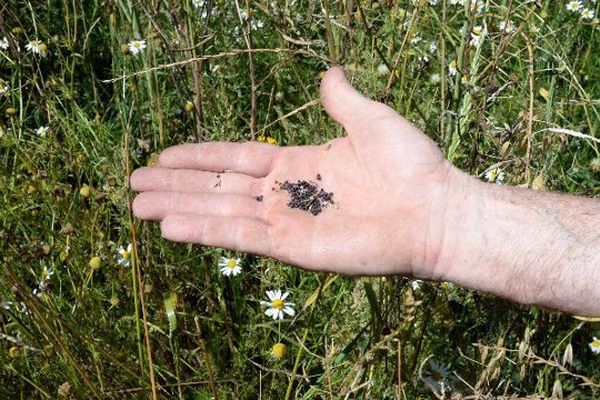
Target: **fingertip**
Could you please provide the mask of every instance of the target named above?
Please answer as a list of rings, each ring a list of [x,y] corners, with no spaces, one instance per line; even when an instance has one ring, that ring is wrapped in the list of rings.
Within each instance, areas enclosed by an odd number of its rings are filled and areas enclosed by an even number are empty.
[[[129,180],[129,185],[132,190],[136,191],[138,190],[140,186],[140,182],[141,174],[143,174],[143,172],[141,172],[141,168],[137,168],[139,169],[134,170],[132,174],[130,175]]]
[[[369,100],[353,88],[346,78],[343,68],[339,66],[335,66],[328,70],[322,80],[320,90],[320,96],[321,102],[325,110],[334,120],[348,128],[348,126],[360,119],[368,118],[369,116],[365,106],[368,104]]]
[[[142,194],[138,194],[134,199],[131,206],[132,207],[132,211],[133,213],[136,218],[142,219],[140,215],[141,215],[140,208],[141,207],[140,202],[144,200],[141,200],[141,198]]]
[[[328,101],[330,95],[335,91],[335,87],[342,83],[346,82],[347,83],[344,71],[341,66],[337,65],[327,70],[324,75],[321,81],[320,89],[320,93],[321,101]]]
[[[148,186],[152,186],[152,172],[156,167],[140,167],[133,171],[129,178],[129,185],[132,190],[137,191],[147,190]]]
[[[161,236],[165,239],[176,242],[196,242],[197,238],[193,237],[195,233],[192,225],[193,223],[190,215],[176,214],[171,214],[164,217],[161,222],[160,225]],[[198,217],[192,220],[196,223],[198,223]]]
[[[163,150],[160,154],[158,160],[157,165],[163,167],[167,167],[172,164],[174,159],[175,159],[175,153],[178,146],[174,146]]]
[[[177,241],[178,236],[175,234],[177,230],[176,228],[180,225],[178,215],[168,215],[161,221],[160,226],[160,231],[163,238],[168,240]]]
[[[153,205],[150,193],[142,192],[137,195],[134,199],[132,203],[132,211],[135,217],[139,219],[145,220],[152,219],[152,211]]]

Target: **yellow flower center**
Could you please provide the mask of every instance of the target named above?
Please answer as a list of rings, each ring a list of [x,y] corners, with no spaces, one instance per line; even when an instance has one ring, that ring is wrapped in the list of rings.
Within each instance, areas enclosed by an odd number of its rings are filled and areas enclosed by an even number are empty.
[[[234,269],[235,268],[237,263],[236,264],[236,260],[232,259],[229,259],[227,262],[227,268],[232,269]]]
[[[130,252],[128,251],[123,251],[122,254],[121,253],[123,259],[129,259],[130,257]]]
[[[600,340],[596,339],[597,340],[593,340],[592,345],[592,347],[599,348],[600,348]]]
[[[282,343],[275,343],[277,344],[273,345],[271,352],[275,358],[280,359],[284,357],[285,356],[286,346]]]
[[[272,307],[277,309],[280,310],[284,307],[284,301],[280,299],[276,299],[272,301]]]
[[[134,42],[133,46],[136,48],[140,48],[140,43],[138,42]]]

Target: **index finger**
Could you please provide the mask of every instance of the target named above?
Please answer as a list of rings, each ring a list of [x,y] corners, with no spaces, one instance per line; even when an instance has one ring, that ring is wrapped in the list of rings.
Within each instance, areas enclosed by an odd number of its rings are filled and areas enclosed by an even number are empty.
[[[258,177],[266,176],[270,171],[274,160],[279,150],[279,146],[256,142],[231,143],[227,142],[207,142],[196,144],[184,144],[171,147],[164,150],[159,157],[159,165],[162,167],[180,169],[197,169],[216,172],[232,171]]]

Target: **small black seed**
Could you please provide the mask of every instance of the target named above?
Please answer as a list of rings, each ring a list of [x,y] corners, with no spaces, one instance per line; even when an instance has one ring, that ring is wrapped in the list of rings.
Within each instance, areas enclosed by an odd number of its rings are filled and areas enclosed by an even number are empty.
[[[313,184],[303,180],[298,180],[295,184],[288,181],[279,184],[281,189],[285,190],[289,193],[291,198],[287,206],[293,209],[300,209],[304,211],[307,211],[314,215],[317,215],[322,212],[325,207],[334,204],[332,192],[328,193]]]
[[[317,174],[316,177],[317,180],[321,181],[322,179],[321,175],[319,174]]]
[[[220,174],[218,174],[217,173],[216,178],[220,178]]]
[[[260,195],[255,197],[256,201],[261,202],[262,202],[264,197],[262,196],[264,195]]]

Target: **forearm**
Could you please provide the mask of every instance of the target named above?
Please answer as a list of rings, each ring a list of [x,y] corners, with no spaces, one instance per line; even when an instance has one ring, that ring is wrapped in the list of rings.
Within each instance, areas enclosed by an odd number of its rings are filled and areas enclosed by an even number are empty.
[[[548,193],[484,183],[454,170],[443,230],[443,240],[437,260],[435,270],[438,277],[471,288],[488,292],[526,304],[534,304],[562,310],[579,315],[600,315],[600,208],[600,201],[592,199],[561,194]]]

